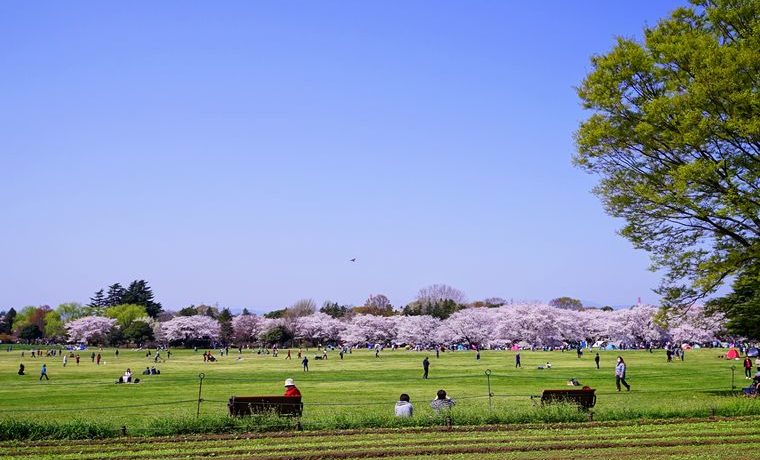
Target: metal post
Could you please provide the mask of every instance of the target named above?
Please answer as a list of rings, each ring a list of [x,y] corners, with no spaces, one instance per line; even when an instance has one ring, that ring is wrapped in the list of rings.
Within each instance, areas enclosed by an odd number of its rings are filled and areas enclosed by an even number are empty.
[[[197,411],[196,416],[199,416],[202,399],[202,384],[204,377],[205,379],[205,374],[203,373],[198,374],[199,380],[199,389],[197,407]]]
[[[491,390],[491,386],[490,381],[491,370],[490,369],[486,369],[485,374],[487,378],[488,391],[489,403],[489,410],[492,410],[492,399],[494,395]]]
[[[731,389],[734,390],[736,389],[735,382],[735,372],[736,366],[734,365],[731,366],[731,371],[732,375],[731,380],[732,384],[731,385]]]

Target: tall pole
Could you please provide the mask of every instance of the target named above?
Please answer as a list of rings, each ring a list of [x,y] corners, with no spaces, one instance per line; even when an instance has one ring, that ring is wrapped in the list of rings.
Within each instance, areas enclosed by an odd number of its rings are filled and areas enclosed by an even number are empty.
[[[494,395],[491,390],[491,386],[490,381],[491,370],[490,369],[486,369],[485,374],[487,378],[488,391],[489,403],[489,410],[492,410],[492,399]]]
[[[197,405],[197,411],[196,416],[198,417],[200,413],[200,408],[202,400],[202,384],[204,377],[205,379],[205,374],[200,372],[199,377],[199,389]]]

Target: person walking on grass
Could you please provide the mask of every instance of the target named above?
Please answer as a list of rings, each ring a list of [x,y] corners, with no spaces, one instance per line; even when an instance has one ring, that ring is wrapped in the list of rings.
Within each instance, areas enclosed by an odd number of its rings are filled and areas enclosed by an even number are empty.
[[[515,356],[515,368],[521,368],[521,357],[519,351],[518,351]]]
[[[423,379],[428,379],[428,376],[430,364],[428,357],[426,356],[423,361],[422,363],[423,367]]]
[[[597,369],[600,369],[600,356],[598,352],[597,352],[594,359],[596,366]]]
[[[49,378],[47,374],[47,371],[46,364],[43,363],[39,380],[41,381],[43,377],[47,380],[49,380]]]
[[[745,378],[747,379],[751,379],[752,377],[752,362],[750,357],[745,357],[743,364],[745,374]]]
[[[617,391],[620,392],[621,390],[621,384],[626,387],[627,391],[630,391],[630,385],[626,382],[625,378],[626,374],[626,366],[624,360],[622,356],[618,356],[617,363],[615,370],[616,382]]]
[[[303,361],[302,359],[303,371],[305,372],[309,372],[308,363],[309,362],[308,357],[304,356]]]

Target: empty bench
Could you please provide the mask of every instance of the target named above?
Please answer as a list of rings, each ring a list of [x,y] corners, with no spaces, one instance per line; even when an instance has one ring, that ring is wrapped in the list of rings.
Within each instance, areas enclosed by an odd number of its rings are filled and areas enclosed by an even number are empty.
[[[272,414],[282,416],[289,416],[300,417],[302,414],[303,404],[300,397],[270,396],[233,396],[229,398],[228,407],[230,416],[242,416]]]
[[[572,389],[550,390],[544,390],[540,398],[541,404],[562,403],[570,403],[577,404],[582,409],[587,410],[595,406],[596,400],[595,390],[590,388],[586,388],[584,389]],[[538,398],[540,396],[531,396],[531,399]]]

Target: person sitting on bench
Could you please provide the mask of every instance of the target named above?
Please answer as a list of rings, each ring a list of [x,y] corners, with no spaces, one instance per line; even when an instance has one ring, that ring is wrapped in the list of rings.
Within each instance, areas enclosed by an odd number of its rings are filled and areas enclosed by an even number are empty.
[[[286,390],[285,391],[284,396],[289,397],[301,397],[301,394],[297,387],[295,386],[294,381],[292,378],[288,378],[285,382],[285,386]]]

